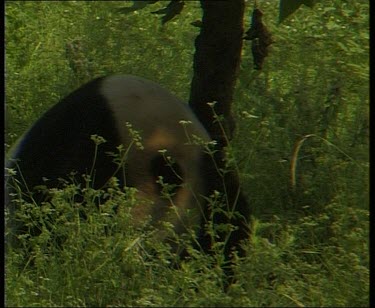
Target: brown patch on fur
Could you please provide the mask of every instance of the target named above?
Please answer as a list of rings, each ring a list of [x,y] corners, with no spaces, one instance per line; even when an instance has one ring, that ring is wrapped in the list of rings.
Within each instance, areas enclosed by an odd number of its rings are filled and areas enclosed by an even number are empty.
[[[155,129],[145,142],[146,149],[147,148],[161,150],[165,148],[168,148],[172,146],[177,143],[177,142],[176,138],[165,129],[161,127],[157,127],[159,128],[155,128]]]

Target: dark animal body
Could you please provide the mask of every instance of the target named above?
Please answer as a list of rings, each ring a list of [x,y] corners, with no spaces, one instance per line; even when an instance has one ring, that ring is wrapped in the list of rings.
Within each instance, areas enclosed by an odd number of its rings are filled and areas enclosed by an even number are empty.
[[[212,217],[211,208],[204,197],[212,193],[221,181],[211,157],[205,151],[203,144],[211,141],[209,135],[189,107],[162,87],[151,81],[138,77],[127,75],[120,75],[98,78],[84,85],[67,96],[45,113],[20,140],[12,152],[7,165],[17,171],[15,178],[24,192],[31,191],[38,185],[45,185],[49,188],[60,186],[61,180],[73,172],[82,180],[81,174],[90,174],[92,187],[103,188],[111,177],[117,177],[121,186],[135,187],[140,197],[146,198],[152,202],[152,206],[135,206],[132,212],[134,219],[140,221],[149,215],[156,221],[166,221],[172,224],[177,235],[184,233],[188,227],[196,230],[199,246],[208,252],[211,248],[211,237],[205,233],[205,227],[208,217]],[[249,209],[239,209],[240,218],[229,221],[238,228],[228,240],[227,259],[231,250],[239,247],[239,242],[247,237],[246,221]],[[166,183],[177,185],[173,198],[173,204],[178,208],[170,211],[170,200],[161,197],[161,188],[157,181],[160,175]],[[119,144],[129,150],[123,168],[119,169],[108,152],[115,152]],[[134,139],[129,130],[128,123],[141,135],[143,150],[131,145]],[[91,139],[92,134],[102,137],[107,141],[99,146],[95,156],[95,144]],[[215,214],[213,219],[220,223],[229,222],[221,214]],[[43,202],[36,193],[33,200],[39,203]],[[171,156],[173,164],[166,161],[165,156]],[[201,142],[192,142],[195,135]],[[184,126],[180,121],[188,121]],[[160,150],[166,151],[164,155]]]

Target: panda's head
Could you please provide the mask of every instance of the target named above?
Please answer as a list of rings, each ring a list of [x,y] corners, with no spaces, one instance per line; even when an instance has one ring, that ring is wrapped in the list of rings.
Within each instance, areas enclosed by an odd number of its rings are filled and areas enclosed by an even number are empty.
[[[100,78],[88,83],[67,96],[43,115],[20,140],[12,155],[10,166],[18,170],[18,182],[24,183],[23,188],[29,190],[38,185],[44,184],[50,187],[58,186],[58,179],[67,177],[68,173],[91,174],[94,187],[102,187],[115,174],[123,185],[137,188],[139,198],[149,200],[132,208],[132,215],[134,222],[140,222],[150,216],[155,224],[160,221],[172,223],[176,234],[184,233],[187,228],[199,226],[203,215],[202,197],[205,193],[205,177],[201,171],[203,162],[204,148],[203,144],[210,141],[208,134],[188,106],[159,85],[143,78],[127,75],[120,75]],[[119,171],[108,152],[114,152],[122,144],[127,154],[124,169]],[[94,160],[95,145],[90,137],[97,134],[107,141],[100,146]],[[163,196],[164,188],[170,188],[170,199]],[[141,146],[137,146],[136,141],[140,141]],[[163,232],[158,235],[163,238]]]

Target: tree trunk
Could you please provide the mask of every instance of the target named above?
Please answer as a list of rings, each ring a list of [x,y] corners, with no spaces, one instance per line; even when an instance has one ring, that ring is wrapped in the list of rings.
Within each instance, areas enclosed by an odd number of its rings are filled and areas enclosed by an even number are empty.
[[[222,224],[231,224],[237,228],[233,232],[219,232],[219,240],[225,243],[225,256],[228,261],[233,249],[237,250],[240,256],[244,252],[239,245],[241,240],[249,237],[248,221],[250,214],[250,208],[244,196],[240,191],[239,179],[237,171],[227,167],[224,148],[233,135],[234,127],[234,121],[231,111],[231,107],[235,83],[240,62],[242,44],[243,30],[244,0],[210,1],[201,0],[201,5],[203,10],[202,29],[195,42],[196,50],[194,60],[194,75],[192,80],[189,104],[192,108],[213,139],[217,141],[216,151],[213,158],[216,163],[212,164],[212,157],[207,157],[205,170],[210,173],[210,180],[209,194],[216,190],[222,194],[227,210],[226,214],[211,208],[214,213],[213,218],[215,225]],[[214,117],[211,107],[206,102],[216,102],[214,107],[216,114],[222,118],[221,122],[224,128],[224,132]],[[213,245],[211,236],[203,235],[203,243],[209,247]],[[232,215],[235,210],[241,215]],[[228,170],[226,173],[221,170]]]
[[[225,146],[226,142],[220,127],[214,120],[213,114],[211,108],[205,103],[216,101],[215,110],[217,114],[224,116],[224,124],[225,132],[230,139],[233,134],[234,126],[234,121],[231,111],[231,107],[235,83],[240,62],[242,44],[243,28],[244,0],[210,1],[206,1],[202,0],[201,4],[203,11],[203,15],[201,32],[198,36],[195,43],[196,49],[194,60],[194,75],[192,80],[190,98],[190,105],[210,134],[219,143],[221,147]]]

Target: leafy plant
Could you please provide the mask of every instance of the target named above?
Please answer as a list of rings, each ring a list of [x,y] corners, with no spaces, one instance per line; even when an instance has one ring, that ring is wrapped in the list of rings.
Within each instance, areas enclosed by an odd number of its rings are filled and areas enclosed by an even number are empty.
[[[252,234],[244,258],[236,258],[232,266],[237,281],[223,293],[220,247],[214,255],[205,255],[193,247],[189,247],[190,258],[182,261],[170,254],[168,244],[154,241],[151,236],[152,230],[140,230],[128,224],[128,211],[136,201],[133,190],[119,190],[114,180],[105,191],[67,185],[64,189],[51,191],[52,199],[42,212],[31,204],[23,202],[18,216],[41,229],[40,235],[32,239],[28,237],[21,239],[31,250],[16,249],[6,246],[6,298],[8,306],[265,306],[369,306],[369,182],[369,84],[368,3],[363,1],[346,1],[330,0],[316,3],[313,9],[301,7],[277,26],[278,2],[257,1],[274,40],[261,73],[251,70],[253,61],[250,49],[244,46],[234,102],[237,130],[229,154],[240,170],[242,186],[252,206]],[[52,104],[80,85],[85,78],[119,72],[140,75],[154,80],[168,87],[179,96],[187,100],[192,69],[193,42],[199,31],[189,23],[201,19],[199,4],[192,2],[184,6],[183,14],[161,26],[159,18],[151,18],[146,10],[122,15],[116,11],[123,5],[113,2],[8,2],[6,6],[6,136],[8,147]],[[66,46],[78,39],[82,48],[67,55]],[[79,194],[87,206],[83,208],[71,201],[74,194]],[[292,160],[298,164],[294,170],[295,190],[290,190]],[[94,200],[106,197],[100,208],[89,206]],[[300,140],[305,140],[297,152],[292,149]],[[161,3],[155,3],[155,11],[166,6]],[[86,220],[78,219],[81,210],[87,216]],[[246,13],[249,17],[253,6],[248,4]],[[120,209],[119,216],[112,213],[117,205]],[[62,238],[65,244],[62,248],[57,245]],[[180,267],[169,266],[180,261]],[[302,139],[310,134],[318,137]],[[11,232],[6,224],[6,235]],[[6,223],[10,214],[6,211]]]

